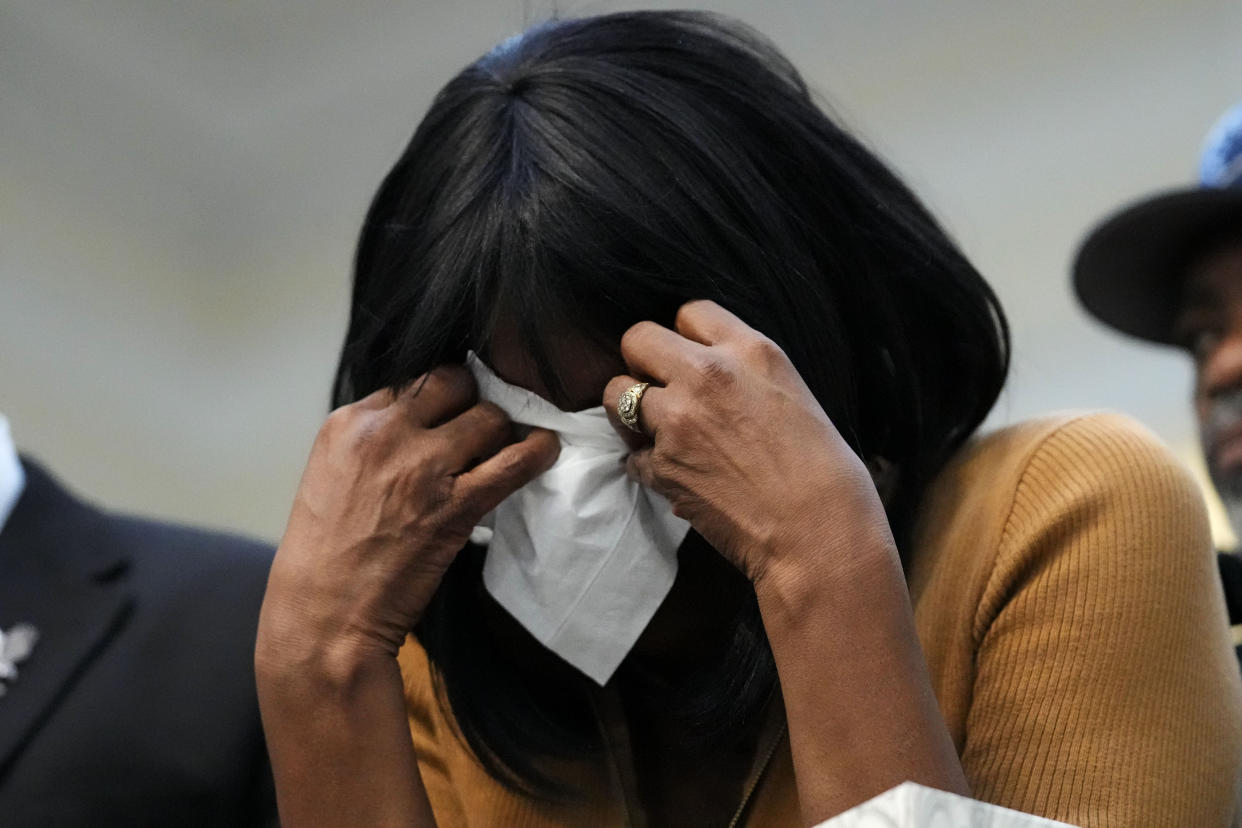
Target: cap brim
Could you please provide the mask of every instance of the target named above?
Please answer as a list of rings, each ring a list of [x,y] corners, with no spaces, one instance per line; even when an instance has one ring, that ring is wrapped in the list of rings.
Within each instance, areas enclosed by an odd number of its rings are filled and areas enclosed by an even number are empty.
[[[1166,193],[1129,206],[1104,221],[1093,230],[1080,247],[1073,264],[1073,281],[1077,296],[1087,310],[1103,322],[1127,334],[1158,343],[1174,344],[1172,328],[1180,297],[1182,270],[1192,245],[1203,240],[1206,235],[1233,222],[1242,226],[1242,190],[1197,188]]]

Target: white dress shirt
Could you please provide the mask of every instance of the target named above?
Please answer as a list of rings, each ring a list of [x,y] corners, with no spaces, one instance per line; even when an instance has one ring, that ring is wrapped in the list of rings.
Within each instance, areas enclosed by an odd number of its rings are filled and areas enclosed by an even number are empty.
[[[25,477],[24,471],[20,463],[16,449],[11,437],[8,420],[0,413],[0,530],[1,532],[24,487]]]

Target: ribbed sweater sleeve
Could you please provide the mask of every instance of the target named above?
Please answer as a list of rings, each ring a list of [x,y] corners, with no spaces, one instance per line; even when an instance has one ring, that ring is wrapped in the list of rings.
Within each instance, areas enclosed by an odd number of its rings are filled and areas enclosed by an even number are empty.
[[[972,622],[976,669],[968,700],[962,759],[977,798],[1084,826],[1211,826],[1228,824],[1232,817],[1242,748],[1242,687],[1227,636],[1224,611],[1202,499],[1185,470],[1145,431],[1121,417],[1097,415],[1070,420],[1047,435],[1030,454],[1015,489],[996,553]]]

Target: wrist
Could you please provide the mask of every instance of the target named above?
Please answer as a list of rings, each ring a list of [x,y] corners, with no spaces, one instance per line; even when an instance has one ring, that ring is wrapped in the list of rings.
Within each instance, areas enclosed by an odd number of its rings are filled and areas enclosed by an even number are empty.
[[[349,579],[338,573],[282,559],[283,545],[272,567],[260,614],[256,643],[256,660],[277,669],[288,667],[346,673],[354,668],[355,663],[375,657],[394,657],[418,619],[393,610],[364,578]]]
[[[869,527],[856,522],[849,532],[822,532],[787,541],[784,554],[769,554],[767,565],[753,583],[761,613],[770,634],[783,627],[801,627],[817,618],[832,617],[834,624],[862,621],[886,610],[886,598],[908,601],[904,577],[896,547],[886,523],[881,527]]]
[[[308,619],[305,613],[291,611],[266,600],[261,612],[255,645],[255,677],[262,683],[282,685],[293,683],[320,685],[325,688],[346,688],[374,671],[377,665],[395,664],[395,651],[376,637],[364,634],[358,628],[342,624],[327,624]]]
[[[859,462],[856,474],[838,470],[820,471],[813,475],[800,475],[799,481],[791,481],[788,487],[790,495],[747,528],[744,522],[742,536],[746,538],[744,558],[762,564],[756,575],[765,575],[767,569],[781,570],[787,575],[819,565],[826,558],[832,559],[834,569],[846,571],[857,563],[866,565],[865,557],[879,550],[883,555],[895,546],[884,505],[864,467]]]
[[[402,698],[404,693],[398,660],[385,654],[366,653],[351,649],[339,648],[295,661],[286,656],[268,657],[256,651],[255,672],[258,695],[265,722],[275,717],[301,719],[312,717],[352,718],[360,714],[359,705],[362,701],[392,694]]]

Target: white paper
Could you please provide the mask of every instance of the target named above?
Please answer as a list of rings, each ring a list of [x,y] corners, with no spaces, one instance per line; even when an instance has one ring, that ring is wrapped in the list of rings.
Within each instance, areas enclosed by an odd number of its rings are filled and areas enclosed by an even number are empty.
[[[602,406],[578,412],[565,412],[533,392],[505,383],[472,353],[466,361],[478,385],[480,398],[497,404],[515,423],[551,429],[562,443],[559,458],[547,472],[503,501],[481,524],[492,533],[476,532],[473,539],[489,543],[482,576],[487,589],[537,640],[601,685],[605,684],[634,645],[672,586],[677,570],[677,550],[691,527],[673,514],[669,501],[626,476],[624,462],[630,448],[612,427]]]
[[[1064,828],[1070,824],[1024,813],[923,786],[912,782],[906,782],[847,811],[819,824],[816,828]]]

